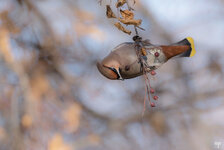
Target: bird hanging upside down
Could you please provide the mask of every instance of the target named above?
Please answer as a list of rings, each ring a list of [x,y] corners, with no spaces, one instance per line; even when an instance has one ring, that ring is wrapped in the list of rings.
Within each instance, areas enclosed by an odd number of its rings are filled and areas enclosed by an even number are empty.
[[[169,45],[154,45],[148,42],[141,42],[143,46],[141,49],[142,53],[139,57],[136,53],[136,43],[133,42],[120,44],[120,45],[114,48],[111,53],[100,62],[97,63],[97,67],[101,74],[108,78],[108,79],[115,80],[119,80],[134,78],[143,74],[145,72],[142,68],[142,63],[144,63],[146,67],[147,72],[153,71],[154,70],[158,68],[170,59],[174,57],[190,57],[194,56],[196,52],[194,47],[194,43],[193,38],[189,37],[177,43]],[[138,61],[140,56],[142,61],[143,59],[143,62]]]

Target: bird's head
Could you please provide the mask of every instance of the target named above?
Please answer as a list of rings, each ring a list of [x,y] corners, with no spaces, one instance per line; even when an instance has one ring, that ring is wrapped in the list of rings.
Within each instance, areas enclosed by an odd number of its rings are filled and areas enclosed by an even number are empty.
[[[122,79],[121,75],[120,74],[120,64],[117,58],[113,56],[113,53],[112,55],[108,55],[106,58],[101,61],[97,62],[97,67],[100,73],[109,79],[113,80],[117,80]]]

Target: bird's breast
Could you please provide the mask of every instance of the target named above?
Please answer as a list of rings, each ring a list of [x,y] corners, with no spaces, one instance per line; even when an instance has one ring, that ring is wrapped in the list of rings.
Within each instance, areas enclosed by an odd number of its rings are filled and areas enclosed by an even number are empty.
[[[121,67],[121,74],[122,78],[126,79],[133,78],[139,76],[143,74],[143,71],[141,63],[138,58],[136,52],[135,48],[133,46],[132,50],[128,49],[130,50],[128,54],[127,52]],[[161,48],[159,47],[151,46],[147,46],[149,47],[145,47],[146,53],[146,55],[145,56],[141,56],[142,64],[143,62],[145,67],[146,65],[146,71],[149,71],[154,70],[158,68],[164,63],[167,61],[167,60]],[[133,52],[130,52],[131,51]]]

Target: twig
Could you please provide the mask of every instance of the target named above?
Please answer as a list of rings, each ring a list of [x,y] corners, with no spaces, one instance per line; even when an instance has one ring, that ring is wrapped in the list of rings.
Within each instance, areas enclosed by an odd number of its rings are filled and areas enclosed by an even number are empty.
[[[136,32],[136,36],[138,36],[138,31],[136,26],[134,26],[135,32]]]

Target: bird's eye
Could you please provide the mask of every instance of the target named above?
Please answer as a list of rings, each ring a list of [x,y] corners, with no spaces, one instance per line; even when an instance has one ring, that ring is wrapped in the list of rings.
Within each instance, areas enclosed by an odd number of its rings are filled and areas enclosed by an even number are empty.
[[[128,65],[126,66],[125,67],[125,71],[126,71],[130,70],[130,66]]]

